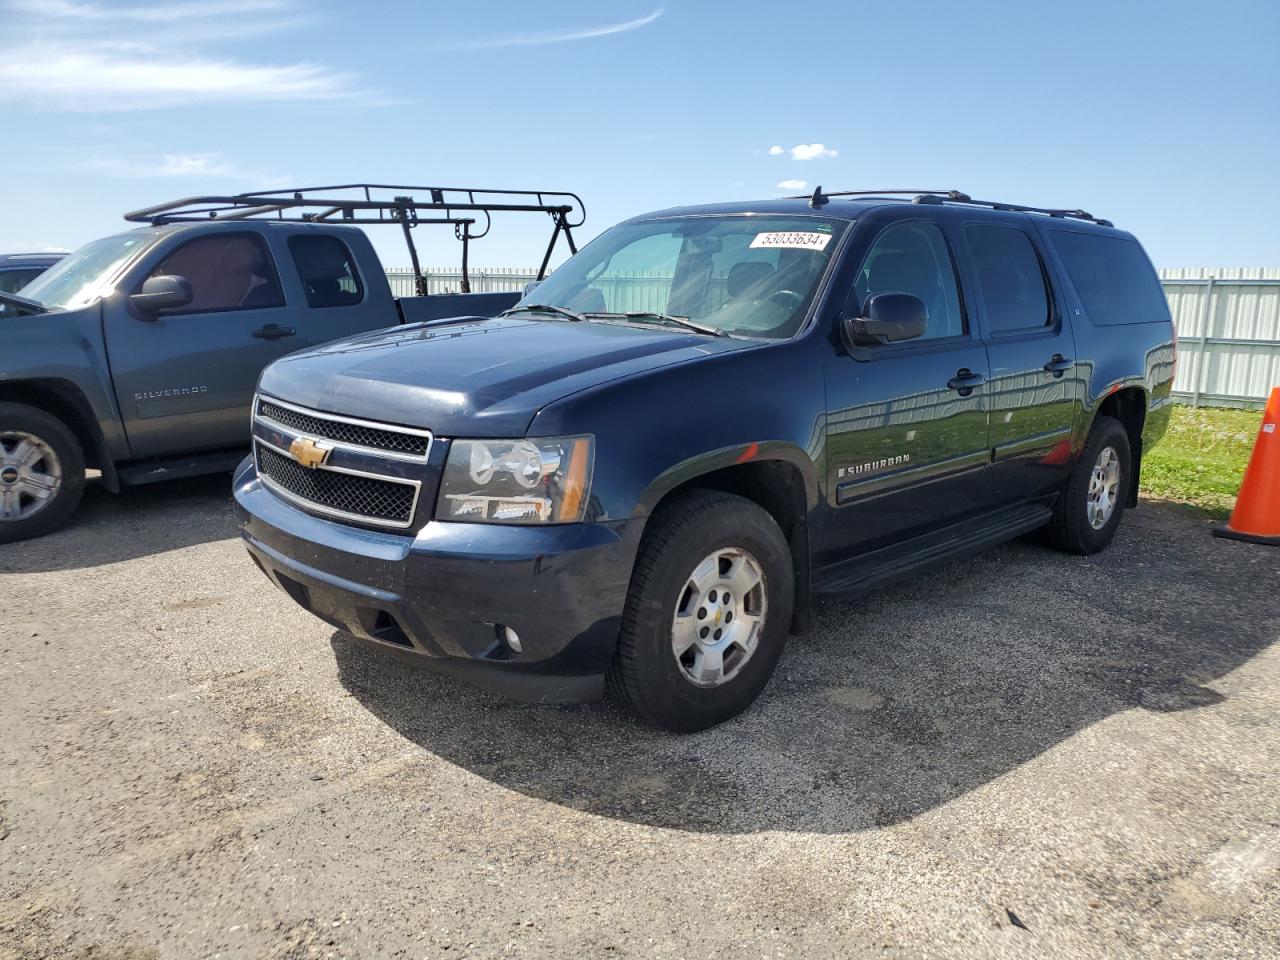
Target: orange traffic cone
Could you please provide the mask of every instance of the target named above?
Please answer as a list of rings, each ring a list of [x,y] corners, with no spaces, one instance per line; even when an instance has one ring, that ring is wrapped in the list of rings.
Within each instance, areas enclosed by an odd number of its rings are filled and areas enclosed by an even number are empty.
[[[1262,544],[1280,545],[1280,386],[1271,391],[1255,447],[1245,474],[1239,496],[1229,522],[1224,526],[1214,528],[1213,535]]]

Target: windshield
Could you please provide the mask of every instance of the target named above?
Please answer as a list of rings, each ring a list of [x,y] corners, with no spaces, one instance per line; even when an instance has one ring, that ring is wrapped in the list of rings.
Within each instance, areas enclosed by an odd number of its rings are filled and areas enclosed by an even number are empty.
[[[730,335],[786,338],[798,331],[847,222],[817,217],[789,216],[725,215],[652,220],[622,224],[604,233],[527,294],[518,306],[547,305],[575,312],[589,319],[603,315],[634,315],[625,319],[641,322],[651,318],[660,322],[663,315],[688,320]]]
[[[89,304],[104,294],[103,286],[111,281],[122,267],[153,241],[154,234],[142,232],[132,232],[93,241],[62,260],[20,290],[18,295],[38,302],[51,309],[72,309]]]

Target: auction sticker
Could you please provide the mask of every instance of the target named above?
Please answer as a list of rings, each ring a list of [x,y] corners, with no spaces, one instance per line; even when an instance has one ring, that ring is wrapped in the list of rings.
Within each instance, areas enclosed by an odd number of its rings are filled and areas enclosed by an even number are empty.
[[[776,248],[807,249],[820,251],[824,249],[832,238],[831,234],[816,232],[766,232],[757,234],[750,244],[750,248]]]

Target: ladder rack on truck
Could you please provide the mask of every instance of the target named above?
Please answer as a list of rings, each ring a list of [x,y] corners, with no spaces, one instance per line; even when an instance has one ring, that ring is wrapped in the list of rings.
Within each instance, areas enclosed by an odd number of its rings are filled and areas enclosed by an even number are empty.
[[[585,221],[585,207],[580,197],[568,191],[516,190],[359,183],[221,195],[206,195],[180,199],[130,212],[124,216],[127,221],[153,224],[215,220],[276,220],[288,222],[399,225],[403,231],[411,259],[417,295],[426,296],[427,289],[411,230],[422,224],[453,225],[455,237],[462,243],[461,292],[470,293],[468,266],[470,241],[486,236],[492,226],[492,213],[543,213],[553,220],[552,234],[538,272],[541,281],[562,232],[572,254],[578,252],[572,231]]]

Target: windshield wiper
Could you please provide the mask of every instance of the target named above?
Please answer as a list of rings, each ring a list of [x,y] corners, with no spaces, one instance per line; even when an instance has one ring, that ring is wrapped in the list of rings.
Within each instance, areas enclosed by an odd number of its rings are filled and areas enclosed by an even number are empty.
[[[651,320],[677,326],[710,336],[721,337],[729,336],[724,330],[714,326],[702,324],[691,320],[687,317],[671,315],[653,311],[629,311],[620,313],[592,312],[586,315],[590,317],[615,318],[624,318],[630,320]]]
[[[545,313],[561,316],[572,321],[582,321],[586,319],[583,315],[562,307],[546,304],[528,304],[513,307],[501,312],[498,316],[505,316],[522,312]]]

